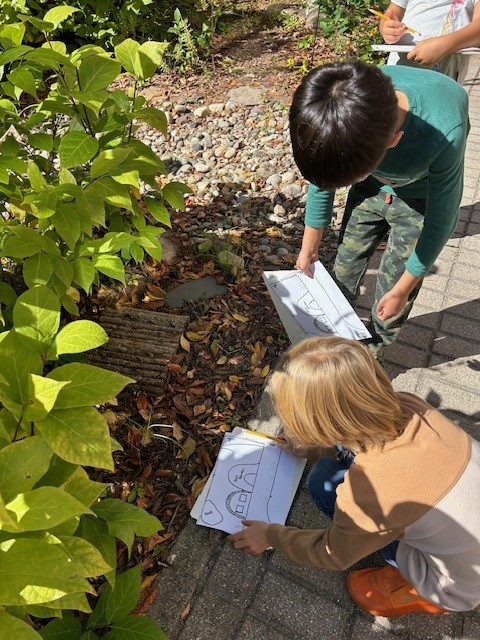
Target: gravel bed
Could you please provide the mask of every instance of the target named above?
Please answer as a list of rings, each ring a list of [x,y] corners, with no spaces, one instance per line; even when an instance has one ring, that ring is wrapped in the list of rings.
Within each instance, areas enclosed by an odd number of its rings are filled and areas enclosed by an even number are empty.
[[[303,220],[307,183],[299,174],[292,156],[288,128],[288,105],[277,100],[251,106],[244,105],[231,101],[206,105],[190,104],[187,99],[179,103],[163,102],[156,105],[166,113],[169,124],[168,139],[144,124],[136,133],[164,160],[168,173],[168,179],[186,183],[193,190],[186,209],[192,218],[182,232],[199,242],[205,238],[204,234],[213,232],[220,236],[239,229],[259,231],[261,251],[267,256],[272,253],[278,258],[298,252],[303,231]],[[321,247],[321,259],[326,265],[334,258],[336,237],[343,209],[344,192],[339,191],[335,202],[332,228]],[[283,237],[272,243],[267,234],[262,238],[261,231],[273,226],[281,229]]]

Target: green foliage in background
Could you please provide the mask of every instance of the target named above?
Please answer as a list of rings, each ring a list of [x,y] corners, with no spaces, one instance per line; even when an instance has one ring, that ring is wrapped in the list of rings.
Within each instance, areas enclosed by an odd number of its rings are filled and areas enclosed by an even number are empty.
[[[367,10],[370,8],[382,11],[388,6],[389,2],[384,0],[345,0],[341,2],[334,0],[314,0],[314,4],[318,6],[320,10],[319,28],[322,34],[333,46],[335,53],[340,56],[344,54],[349,55],[355,54],[360,58],[370,62],[375,60],[375,56],[371,50],[371,44],[378,40],[378,20]]]

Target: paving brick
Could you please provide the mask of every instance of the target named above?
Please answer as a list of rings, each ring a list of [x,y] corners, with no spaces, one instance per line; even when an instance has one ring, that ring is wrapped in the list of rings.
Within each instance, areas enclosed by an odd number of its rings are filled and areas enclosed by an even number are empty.
[[[436,329],[437,326],[441,318],[441,310],[436,312],[432,312],[432,308],[423,304],[425,298],[435,295],[435,296],[438,301],[438,293],[425,291],[425,295],[421,292],[414,304],[407,323],[409,325],[424,327],[432,329]]]
[[[269,573],[257,593],[252,609],[263,615],[266,623],[270,620],[284,628],[284,633],[290,638],[302,638],[302,640],[318,640],[322,638],[342,638],[352,608],[346,609],[338,606],[330,600],[322,597],[313,590],[302,588],[276,573]]]
[[[421,614],[411,614],[394,618],[373,617],[368,614],[361,612],[362,617],[370,623],[372,632],[370,638],[376,640],[377,636],[376,633],[381,631],[396,635],[409,640],[454,640],[460,636],[462,625],[462,616],[454,613],[437,616]],[[357,640],[356,636],[352,633],[352,640]],[[385,638],[396,637],[392,635]]]
[[[287,636],[272,628],[272,626],[264,624],[252,618],[248,618],[242,627],[239,634],[235,638],[235,640],[291,640],[291,636]]]
[[[459,338],[445,333],[444,335],[435,339],[433,345],[432,352],[436,354],[445,355],[454,358],[458,358],[477,355],[480,349],[479,345],[471,342],[471,340]]]
[[[177,640],[179,634],[183,625],[181,617],[187,606],[192,602],[194,593],[197,586],[196,581],[191,575],[183,571],[178,572],[171,569],[166,568],[162,572],[157,584],[158,593],[156,599],[149,610],[148,615],[159,623],[167,635],[170,640]]]
[[[427,365],[429,356],[428,351],[422,350],[418,347],[410,346],[399,341],[385,349],[385,357],[388,357],[389,362],[392,362],[393,364],[407,367],[423,367]],[[402,332],[400,332],[400,336],[402,336]]]
[[[440,262],[434,265],[434,269],[436,269],[436,273],[429,274],[424,278],[424,282],[421,288],[425,287],[430,290],[437,291],[443,294],[448,283],[450,274],[454,263],[449,261],[448,263],[444,263]]]
[[[235,626],[240,624],[240,620],[244,613],[244,607],[227,602],[214,594],[206,591],[202,596],[192,607],[183,629],[178,637],[179,640],[226,640],[231,638],[232,632]]]
[[[451,272],[451,277],[453,281],[449,284],[454,284],[457,288],[461,282],[462,288],[464,283],[472,283],[477,290],[478,295],[480,292],[480,263],[478,263],[476,269],[474,264],[466,264],[459,260],[453,265]],[[450,291],[450,288],[446,289]]]
[[[455,313],[450,313],[446,310],[441,317],[440,331],[444,331],[448,333],[476,341],[479,340],[479,349],[480,347],[480,309],[477,309],[478,313],[476,313],[474,308],[475,306],[479,307],[480,304],[472,302],[471,307],[474,313],[468,315],[459,315]]]
[[[461,635],[462,640],[478,640],[480,637],[480,622],[476,620],[471,618],[467,618],[464,623],[464,627],[462,637]]]
[[[216,593],[225,599],[237,602],[241,601],[245,599],[245,593],[250,591],[263,573],[263,558],[249,556],[227,544],[222,550],[206,583],[205,588],[213,593]]]
[[[448,301],[449,296],[456,297],[460,294],[465,301],[473,300],[477,298],[480,292],[479,289],[479,282],[463,281],[459,281],[453,278],[449,282],[447,288],[445,292],[445,296]],[[479,247],[480,250],[480,244]]]

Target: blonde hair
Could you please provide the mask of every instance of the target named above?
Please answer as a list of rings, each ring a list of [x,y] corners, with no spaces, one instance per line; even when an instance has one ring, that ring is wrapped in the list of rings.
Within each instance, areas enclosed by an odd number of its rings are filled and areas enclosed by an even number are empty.
[[[277,412],[284,425],[287,435],[300,444],[317,444],[325,446],[341,444],[355,451],[381,446],[395,438],[405,425],[408,415],[403,412],[386,373],[364,345],[356,341],[337,337],[308,338],[289,349],[279,367],[270,377],[270,387]]]

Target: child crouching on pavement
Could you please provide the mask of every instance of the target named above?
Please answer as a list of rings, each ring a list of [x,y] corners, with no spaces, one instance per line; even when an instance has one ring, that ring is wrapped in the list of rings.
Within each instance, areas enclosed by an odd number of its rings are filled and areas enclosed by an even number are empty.
[[[323,457],[317,461],[308,478],[309,493],[319,509],[334,519],[326,529],[308,530],[257,521],[244,521],[244,530],[228,537],[235,547],[255,556],[271,547],[283,552],[292,560],[331,570],[345,570],[361,559],[376,551],[388,562],[387,566],[353,571],[347,577],[347,590],[356,604],[374,615],[393,616],[414,612],[436,614],[474,609],[480,602],[480,444],[425,401],[409,393],[396,393],[382,368],[364,345],[355,341],[334,337],[308,339],[290,349],[271,379],[271,389],[277,412],[283,423],[287,438],[299,446],[314,445],[332,449],[340,442],[344,448],[339,458]],[[346,449],[354,455],[345,457]]]

